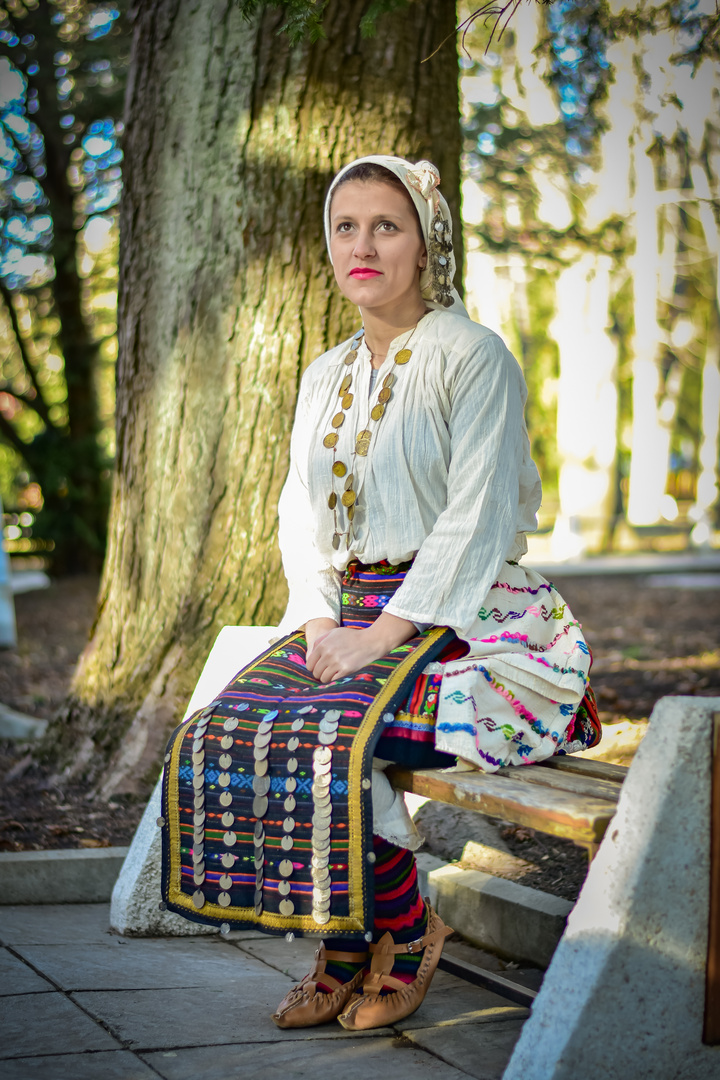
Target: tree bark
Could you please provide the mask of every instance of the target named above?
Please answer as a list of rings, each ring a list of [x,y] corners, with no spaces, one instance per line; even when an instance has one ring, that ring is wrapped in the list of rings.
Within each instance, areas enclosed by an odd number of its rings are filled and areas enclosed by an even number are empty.
[[[248,23],[230,0],[157,0],[140,4],[136,23],[127,104],[125,191],[121,217],[117,439],[118,453],[107,552],[96,625],[75,677],[70,698],[44,745],[69,775],[84,776],[103,793],[145,791],[156,776],[167,736],[176,723],[216,634],[224,624],[275,623],[285,607],[286,587],[276,541],[277,501],[286,474],[290,433],[301,372],[311,360],[357,328],[359,315],[338,294],[324,247],[321,206],[331,176],[346,162],[365,153],[387,152],[436,161],[457,223],[460,145],[456,49],[448,43],[430,63],[420,63],[454,27],[454,4],[432,0],[380,19],[376,38],[362,40],[358,28],[368,0],[331,0],[326,17],[327,40],[292,48],[278,31],[283,15],[272,8]]]

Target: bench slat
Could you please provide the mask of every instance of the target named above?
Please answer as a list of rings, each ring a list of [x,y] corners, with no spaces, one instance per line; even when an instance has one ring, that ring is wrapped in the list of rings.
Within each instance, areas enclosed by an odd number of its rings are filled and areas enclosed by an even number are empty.
[[[615,812],[616,806],[606,799],[593,798],[539,784],[477,772],[457,772],[434,770],[410,770],[395,766],[386,772],[394,787],[434,800],[468,809],[571,840],[582,845],[595,845],[600,842]]]
[[[570,772],[560,772],[531,765],[521,767],[522,776],[518,777],[518,767],[510,766],[499,769],[494,775],[518,779],[522,782],[543,785],[554,789],[567,791],[577,795],[606,800],[617,805],[621,787],[620,783],[606,779],[599,779]]]
[[[553,769],[565,773],[573,773],[599,779],[615,781],[622,784],[628,772],[628,767],[609,763],[576,755],[556,755],[538,764],[538,768]]]

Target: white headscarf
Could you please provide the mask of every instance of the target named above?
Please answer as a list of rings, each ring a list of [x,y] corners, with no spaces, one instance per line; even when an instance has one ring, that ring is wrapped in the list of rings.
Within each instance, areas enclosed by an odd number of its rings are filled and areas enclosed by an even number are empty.
[[[331,244],[330,204],[335,189],[349,170],[360,164],[375,164],[383,167],[400,179],[411,197],[417,212],[428,255],[427,265],[420,277],[421,294],[427,305],[433,309],[446,310],[469,318],[468,312],[454,286],[456,267],[452,243],[452,222],[447,202],[439,191],[440,175],[435,165],[425,159],[413,164],[405,159],[387,155],[372,155],[355,160],[344,167],[334,178],[325,200],[324,221],[326,242],[332,263]]]

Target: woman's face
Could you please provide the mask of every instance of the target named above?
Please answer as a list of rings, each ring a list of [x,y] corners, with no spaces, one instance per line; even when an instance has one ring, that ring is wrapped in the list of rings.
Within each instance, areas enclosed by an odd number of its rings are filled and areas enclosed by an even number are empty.
[[[416,309],[422,303],[419,284],[420,271],[427,259],[425,244],[420,234],[418,218],[410,199],[395,187],[381,182],[354,180],[340,185],[333,196],[330,211],[331,233],[331,252],[336,279],[343,294],[363,310],[380,312],[405,307]]]

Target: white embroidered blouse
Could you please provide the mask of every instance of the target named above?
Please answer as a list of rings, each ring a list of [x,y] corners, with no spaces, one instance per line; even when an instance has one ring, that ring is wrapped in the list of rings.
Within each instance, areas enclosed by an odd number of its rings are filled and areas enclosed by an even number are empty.
[[[344,536],[339,551],[332,548],[334,521],[327,501],[331,490],[333,453],[321,444],[339,407],[338,388],[348,369],[343,363],[351,342],[342,343],[314,361],[303,376],[292,439],[290,472],[280,500],[280,545],[291,596],[280,630],[286,633],[319,616],[339,620],[341,572],[353,557],[365,563],[386,559],[395,564],[417,557],[386,611],[411,621],[451,626],[464,640],[471,634],[480,605],[505,560],[517,560],[526,550],[525,533],[534,531],[541,494],[540,478],[531,457],[523,411],[527,393],[520,367],[497,335],[469,319],[442,311],[430,311],[420,322],[409,344],[413,355],[406,365],[393,368],[396,378],[384,416],[377,424],[368,417],[396,352],[406,344],[407,333],[394,340],[378,373],[374,392],[369,395],[371,368],[369,351],[363,341],[352,369],[354,399],[340,428],[336,456],[355,474],[358,497],[353,525],[354,538],[348,551]],[[356,434],[365,427],[374,430],[369,453],[365,458],[352,455]],[[337,500],[341,532],[348,528],[346,512]]]

